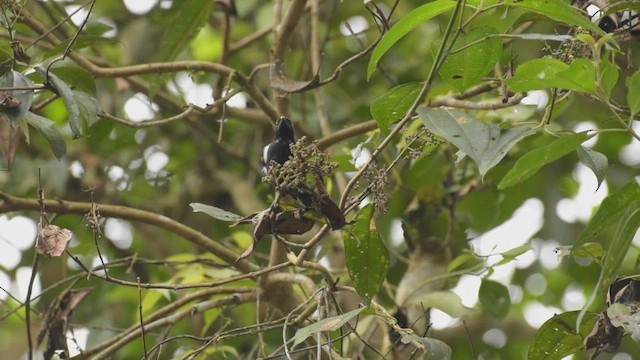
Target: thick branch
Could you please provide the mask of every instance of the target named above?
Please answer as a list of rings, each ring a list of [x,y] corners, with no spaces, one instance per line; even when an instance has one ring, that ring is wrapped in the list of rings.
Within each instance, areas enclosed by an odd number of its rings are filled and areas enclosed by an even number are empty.
[[[198,231],[163,215],[139,209],[122,206],[97,204],[102,216],[119,218],[134,221],[150,224],[166,230],[180,236],[198,246],[214,254],[243,272],[253,272],[259,270],[257,266],[245,260],[236,262],[237,254]],[[40,206],[37,199],[28,199],[15,197],[5,193],[0,192],[0,214],[12,211],[40,211]],[[60,200],[44,200],[46,210],[60,214],[74,214],[83,215],[92,210],[92,203],[73,202]]]

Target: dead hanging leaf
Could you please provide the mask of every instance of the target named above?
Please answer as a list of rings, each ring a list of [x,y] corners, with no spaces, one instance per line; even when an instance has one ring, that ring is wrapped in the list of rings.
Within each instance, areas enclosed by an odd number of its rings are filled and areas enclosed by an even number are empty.
[[[9,120],[7,118],[4,114],[0,113],[0,150],[4,158],[8,170],[11,170],[14,161],[20,134],[19,127],[13,127],[9,124]]]
[[[297,81],[288,79],[284,73],[284,65],[282,61],[276,60],[271,69],[271,80],[272,88],[287,93],[294,93],[306,91],[315,88],[319,83],[320,79],[318,73],[309,81]]]
[[[72,236],[72,232],[67,229],[59,227],[55,225],[49,224],[40,229],[36,244],[36,251],[37,253],[52,257],[57,257],[63,254]]]
[[[75,289],[66,291],[52,302],[44,316],[37,338],[37,346],[41,344],[48,333],[48,343],[47,348],[44,354],[44,359],[51,359],[57,351],[63,351],[68,355],[66,336],[67,329],[70,319],[72,313],[85,296],[91,292],[93,288],[86,288],[82,289]]]
[[[253,243],[235,260],[238,261],[244,259],[252,254],[258,242],[264,236],[269,234],[294,235],[300,235],[310,231],[314,224],[314,220],[307,218],[303,216],[305,211],[302,209],[288,210],[284,211],[277,209],[275,214],[270,211],[264,211],[252,214],[240,219],[230,226],[235,226],[240,224],[257,223],[253,233]]]
[[[595,359],[600,353],[605,352],[611,353],[615,352],[618,348],[622,339],[623,333],[622,329],[613,326],[605,311],[600,315],[589,335],[585,339],[585,350],[596,349],[591,358]]]
[[[594,359],[602,352],[607,352],[611,353],[617,351],[624,334],[623,327],[618,327],[614,326],[606,311],[601,313],[591,332],[585,339],[585,350],[596,349],[591,358]],[[609,309],[613,304],[633,305],[640,302],[640,281],[629,278],[618,278],[610,286],[607,296],[607,302],[606,304]]]

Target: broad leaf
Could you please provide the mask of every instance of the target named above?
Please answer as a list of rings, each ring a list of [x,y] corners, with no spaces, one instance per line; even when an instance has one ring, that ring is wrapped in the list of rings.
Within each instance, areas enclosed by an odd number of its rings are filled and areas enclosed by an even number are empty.
[[[11,126],[15,126],[25,115],[29,110],[33,102],[33,90],[14,90],[8,91],[0,92],[0,102],[2,105],[2,111],[6,116]],[[32,81],[17,71],[11,70],[0,77],[0,87],[5,88],[23,88],[32,87],[33,85]]]
[[[604,295],[617,275],[617,271],[621,265],[624,258],[628,251],[634,236],[640,227],[640,198],[635,198],[623,212],[617,227],[616,233],[604,257],[602,269],[596,287],[582,309],[576,321],[579,326],[588,309],[595,299]]]
[[[101,109],[97,99],[84,92],[80,91],[73,91],[74,98],[76,101],[79,110],[82,123],[87,124],[90,128],[98,119],[98,115],[101,111]]]
[[[628,105],[630,109],[631,113],[631,117],[633,117],[640,112],[640,71],[634,73],[631,77],[628,77],[626,81],[626,85],[628,89],[627,98]]]
[[[173,2],[172,11],[173,15],[172,19],[166,28],[160,46],[160,59],[163,61],[170,61],[175,59],[183,49],[187,47],[192,39],[207,22],[211,13],[211,9],[214,2],[213,0],[183,0]]]
[[[441,360],[447,360],[451,359],[452,354],[452,350],[450,346],[444,342],[440,340],[431,338],[424,337],[420,337],[414,334],[412,335],[406,335],[401,338],[401,343],[407,344],[411,342],[416,341],[424,345],[424,354],[426,355],[426,359]]]
[[[482,308],[485,312],[499,318],[504,318],[508,313],[510,308],[511,302],[508,290],[503,284],[487,279],[483,279],[479,291],[479,296],[478,298]]]
[[[619,68],[616,63],[611,61],[610,58],[609,52],[607,51],[601,60],[599,66],[599,83],[607,99],[611,94],[611,92],[617,83],[619,78]]]
[[[194,212],[202,212],[214,218],[219,220],[233,222],[242,219],[242,216],[230,212],[216,207],[204,204],[198,203],[191,203],[190,205]]]
[[[369,307],[362,307],[343,314],[326,318],[319,321],[313,324],[300,329],[295,333],[293,347],[303,342],[307,338],[312,335],[321,332],[334,331],[340,328],[349,321],[357,316],[366,309]]]
[[[517,184],[531,177],[538,172],[541,167],[558,159],[573,151],[583,142],[592,136],[586,132],[583,132],[561,137],[555,140],[549,145],[533,150],[521,157],[504,177],[498,185],[498,189],[502,190],[506,188]]]
[[[68,117],[69,122],[74,138],[81,137],[84,133],[84,128],[82,122],[78,105],[73,92],[69,86],[62,80],[50,71],[47,73],[46,69],[38,66],[34,68],[54,89],[64,102]]]
[[[383,55],[399,40],[416,27],[438,15],[454,8],[456,2],[449,0],[437,0],[423,5],[415,9],[408,14],[402,17],[383,37],[373,51],[367,67],[367,78],[369,79],[375,70],[378,62]]]
[[[588,168],[592,170],[597,179],[598,183],[596,190],[597,191],[604,180],[606,172],[608,165],[608,160],[606,156],[601,153],[582,146],[579,146],[576,150],[581,163],[588,167]]]
[[[38,115],[28,111],[25,117],[26,121],[43,135],[49,143],[52,151],[57,159],[61,159],[66,153],[67,148],[62,135],[57,129],[54,122],[47,118]]]
[[[578,249],[588,242],[592,241],[599,236],[601,231],[617,223],[625,211],[631,207],[640,197],[640,185],[636,180],[632,180],[626,185],[612,193],[603,200],[596,212],[574,244],[574,249]],[[599,242],[603,243],[605,248],[609,248],[609,242],[606,237]]]
[[[470,30],[457,38],[454,44],[454,50],[459,49],[464,50],[452,53],[446,57],[440,68],[439,73],[443,80],[452,87],[461,92],[470,87],[479,83],[485,75],[489,73],[499,58],[502,51],[502,42],[499,38],[490,36],[497,34],[497,30],[489,26],[481,26]],[[431,52],[435,54],[435,50]]]
[[[505,79],[505,83],[514,91],[526,91],[540,89],[556,88],[584,92],[592,92],[595,88],[596,74],[596,70],[592,62],[586,59],[580,58],[574,60],[568,65],[559,60],[548,58],[539,58],[523,63],[516,69],[515,74],[512,78]]]
[[[402,118],[414,102],[420,91],[422,85],[418,83],[409,83],[395,87],[385,94],[373,101],[371,105],[371,114],[378,124],[378,127],[383,133],[388,134],[392,123]]]
[[[369,303],[380,287],[386,276],[389,265],[389,256],[388,251],[376,227],[373,217],[373,207],[370,203],[362,209],[358,215],[355,223],[345,234],[344,244],[346,263],[349,275],[358,293],[364,299],[366,303]]]
[[[513,128],[501,133],[500,129],[497,124],[483,122],[460,110],[443,108],[433,109],[426,107],[419,107],[417,111],[426,128],[435,134],[444,138],[474,160],[482,176],[501,161],[510,149],[519,141],[525,137],[532,135],[534,131],[528,128]]]
[[[508,6],[524,9],[547,17],[554,20],[568,24],[578,26],[600,35],[605,35],[605,32],[592,22],[578,10],[567,2],[560,0],[508,0],[505,4]]]
[[[553,316],[553,317],[545,322],[538,330],[532,340],[529,348],[528,355],[528,360],[559,360],[584,348],[584,338],[588,335],[597,319],[597,315],[593,313],[589,313],[588,317],[579,328],[576,332],[576,321],[579,311],[572,311]]]

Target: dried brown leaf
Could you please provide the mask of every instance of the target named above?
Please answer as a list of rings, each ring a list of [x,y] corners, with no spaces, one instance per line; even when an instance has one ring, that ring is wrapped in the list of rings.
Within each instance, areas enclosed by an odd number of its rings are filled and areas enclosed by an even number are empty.
[[[59,227],[55,225],[49,224],[40,229],[37,240],[36,247],[37,253],[55,257],[62,255],[72,237],[72,232],[67,229]]]

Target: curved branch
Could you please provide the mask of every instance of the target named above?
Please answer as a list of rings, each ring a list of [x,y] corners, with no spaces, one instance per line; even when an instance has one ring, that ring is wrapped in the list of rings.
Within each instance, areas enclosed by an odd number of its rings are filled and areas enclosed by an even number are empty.
[[[245,260],[236,262],[237,254],[198,231],[163,215],[139,209],[122,206],[102,204],[97,204],[102,216],[113,217],[150,224],[166,230],[180,236],[198,246],[214,254],[243,272],[254,272],[261,269],[257,266]],[[37,199],[30,199],[15,197],[0,191],[0,213],[5,213],[11,211],[40,211],[40,205]],[[74,214],[83,215],[92,210],[92,203],[74,202],[59,200],[44,200],[44,205],[47,210],[61,214]]]

